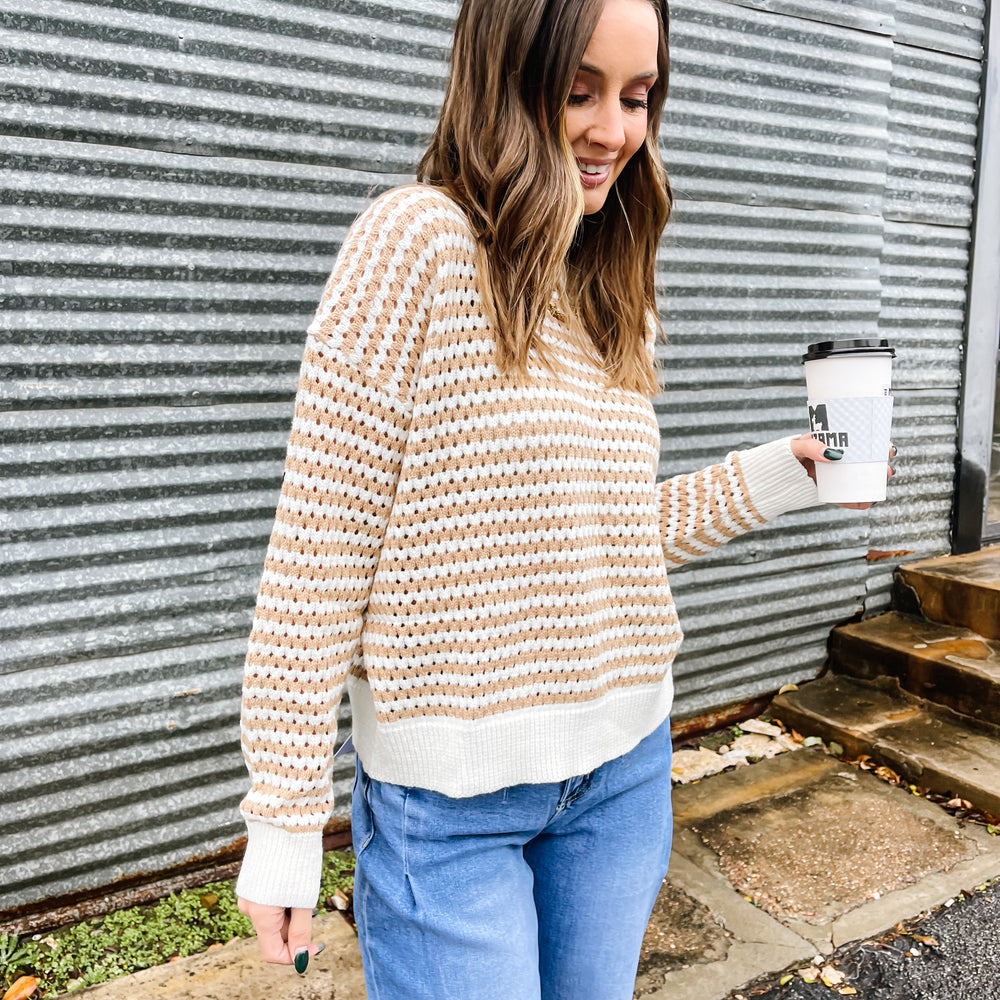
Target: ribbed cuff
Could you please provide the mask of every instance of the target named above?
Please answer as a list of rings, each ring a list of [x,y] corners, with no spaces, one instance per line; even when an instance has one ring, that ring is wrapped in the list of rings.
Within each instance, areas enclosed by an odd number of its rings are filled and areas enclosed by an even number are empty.
[[[769,520],[785,512],[813,506],[819,503],[816,486],[791,450],[790,437],[782,439],[738,453],[740,466],[749,494],[749,500],[764,520]]]
[[[322,832],[294,833],[270,824],[255,821],[247,823],[248,841],[236,888],[237,895],[250,901],[263,905],[314,909],[317,902],[322,864]]]

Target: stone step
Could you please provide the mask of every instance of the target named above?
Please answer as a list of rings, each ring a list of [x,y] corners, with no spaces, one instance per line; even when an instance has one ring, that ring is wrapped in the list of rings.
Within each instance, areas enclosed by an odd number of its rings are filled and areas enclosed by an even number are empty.
[[[909,782],[940,793],[969,800],[976,807],[993,816],[1000,816],[1000,729],[969,720],[901,691],[891,678],[875,684],[832,673],[776,697],[769,708],[770,715],[805,736],[814,735],[840,744],[850,758],[866,754],[878,763],[888,765]]]
[[[893,611],[873,618],[835,628],[831,634],[830,653],[834,671],[867,680],[885,676],[895,677],[904,690],[978,720],[1000,726],[1000,641],[987,639],[965,628],[940,624]]]
[[[958,556],[945,556],[902,565],[898,568],[894,604],[900,610],[941,623],[966,627],[986,638],[1000,639],[1000,546],[993,546],[977,552]]]

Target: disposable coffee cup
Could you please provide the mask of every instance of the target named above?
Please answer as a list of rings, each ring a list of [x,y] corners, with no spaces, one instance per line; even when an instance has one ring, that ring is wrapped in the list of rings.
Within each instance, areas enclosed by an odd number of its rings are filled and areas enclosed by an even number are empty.
[[[810,345],[803,359],[807,388],[809,417],[812,436],[829,447],[843,452],[843,458],[837,461],[816,463],[816,480],[820,501],[836,503],[858,503],[885,500],[893,398],[891,391],[891,366],[895,352],[884,339],[856,339],[824,342]]]

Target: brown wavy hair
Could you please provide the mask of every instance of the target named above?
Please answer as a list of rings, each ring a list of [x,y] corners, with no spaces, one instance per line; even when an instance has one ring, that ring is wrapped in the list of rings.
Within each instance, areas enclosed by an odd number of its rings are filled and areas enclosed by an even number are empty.
[[[649,0],[659,21],[657,80],[647,96],[647,139],[626,165],[601,211],[585,217],[577,165],[566,135],[564,113],[575,75],[603,8],[604,0],[463,0],[456,24],[451,73],[439,121],[418,171],[418,180],[443,188],[466,212],[479,244],[480,292],[496,333],[498,363],[503,371],[526,376],[529,353],[549,363],[538,333],[555,294],[570,323],[587,337],[601,356],[610,384],[651,394],[658,390],[655,367],[646,346],[656,314],[654,289],[656,249],[672,205],[671,191],[656,143],[669,73],[667,0]]]

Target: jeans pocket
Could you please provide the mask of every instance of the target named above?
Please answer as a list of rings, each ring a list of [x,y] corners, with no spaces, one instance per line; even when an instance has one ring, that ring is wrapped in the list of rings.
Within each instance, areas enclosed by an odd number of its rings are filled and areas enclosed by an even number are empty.
[[[369,799],[370,778],[364,771],[359,758],[357,762],[352,795],[351,822],[353,847],[356,857],[370,844],[375,832],[374,816]]]

